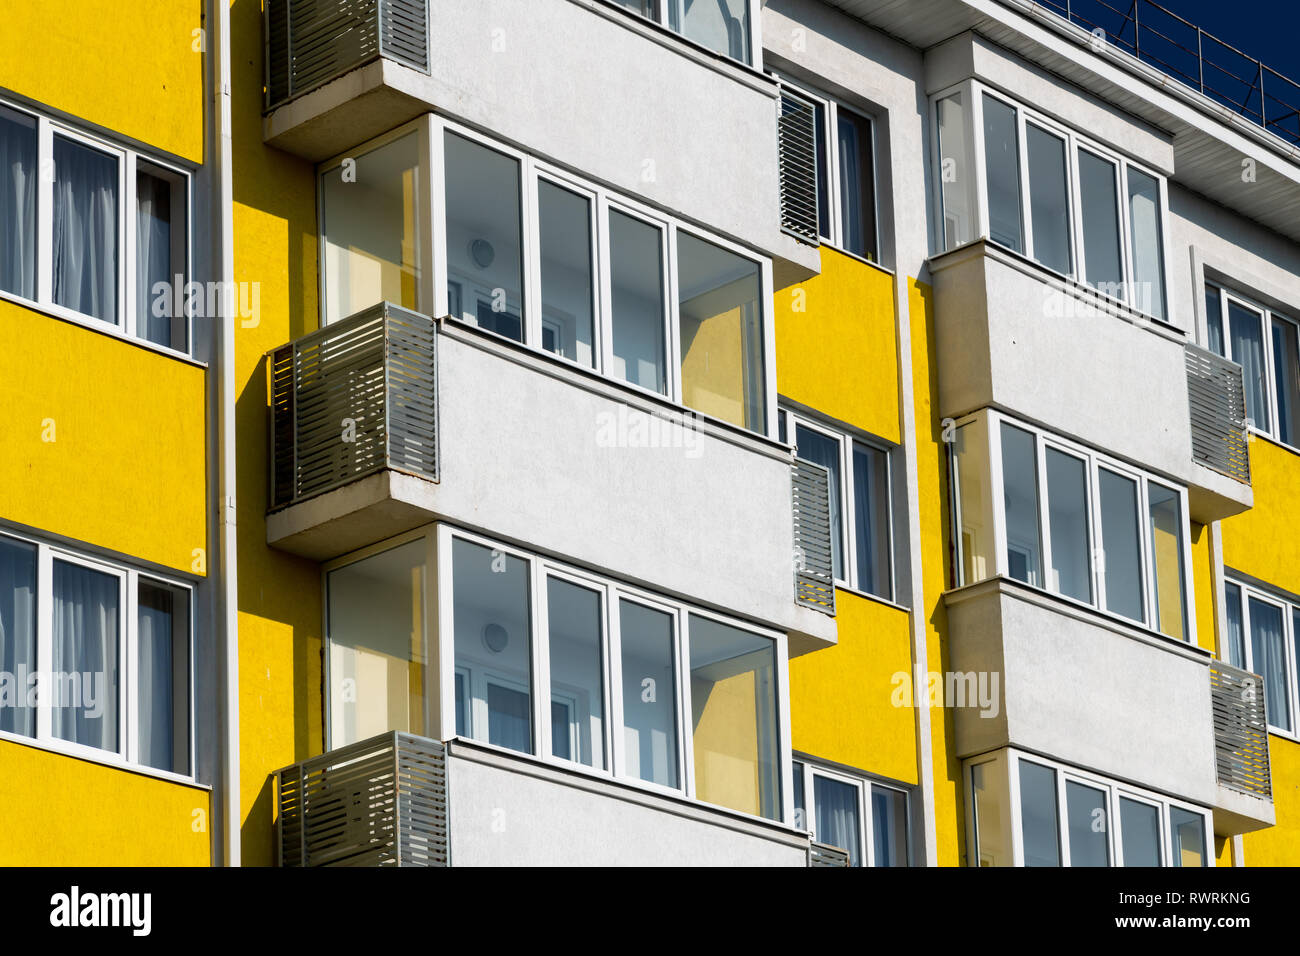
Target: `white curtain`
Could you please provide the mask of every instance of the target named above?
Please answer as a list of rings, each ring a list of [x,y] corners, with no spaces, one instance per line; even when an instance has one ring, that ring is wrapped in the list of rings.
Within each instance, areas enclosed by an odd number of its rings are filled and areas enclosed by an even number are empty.
[[[1263,333],[1260,314],[1232,303],[1229,309],[1230,323],[1229,333],[1232,340],[1232,358],[1242,366],[1244,387],[1248,417],[1258,426],[1264,428],[1269,427],[1269,413],[1266,405]]]
[[[815,775],[813,799],[816,825],[815,829],[817,841],[847,850],[850,854],[850,865],[862,866],[860,843],[858,788],[850,784]]]
[[[141,582],[139,592],[138,615],[138,681],[136,695],[138,699],[139,761],[145,765],[164,770],[185,772],[187,768],[174,766],[175,740],[173,673],[173,636],[176,611],[171,591]]]
[[[155,285],[160,282],[171,285],[171,184],[147,173],[138,173],[136,186],[137,208],[136,303],[137,328],[140,335],[150,341],[165,346],[171,346],[171,308],[155,310]]]
[[[53,658],[49,689],[53,706],[53,734],[59,738],[110,751],[118,751],[119,623],[120,591],[118,577],[73,564],[55,560],[53,587]]]
[[[118,201],[118,180],[117,159],[56,135],[54,142],[55,179],[53,209],[53,295],[55,303],[117,325]]]
[[[35,673],[35,592],[36,558],[35,549],[19,543],[0,540],[0,680],[6,683],[0,689],[0,730],[30,736],[34,736],[34,709],[27,707],[28,675]]]
[[[1253,669],[1263,677],[1267,720],[1269,724],[1289,730],[1291,726],[1288,699],[1287,674],[1281,609],[1252,599],[1250,603],[1250,616],[1253,662]]]
[[[1227,629],[1228,661],[1233,667],[1245,668],[1244,638],[1242,631],[1242,619],[1241,596],[1239,587],[1229,584],[1226,589]]]
[[[37,144],[35,122],[0,108],[0,289],[30,299],[35,299],[36,158]]]

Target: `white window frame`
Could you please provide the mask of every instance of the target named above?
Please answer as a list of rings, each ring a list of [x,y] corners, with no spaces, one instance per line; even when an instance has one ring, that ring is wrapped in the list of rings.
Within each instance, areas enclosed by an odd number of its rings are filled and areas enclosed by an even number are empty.
[[[1218,292],[1222,341],[1222,357],[1241,365],[1240,357],[1234,354],[1229,308],[1233,303],[1261,316],[1264,375],[1264,401],[1269,414],[1269,422],[1267,428],[1251,418],[1247,422],[1248,430],[1300,454],[1300,449],[1284,440],[1281,434],[1278,395],[1274,357],[1273,326],[1274,319],[1296,326],[1300,340],[1300,322],[1286,313],[1271,307],[1217,280],[1206,279],[1203,286],[1207,297],[1211,288]],[[1207,315],[1207,343],[1208,347],[1208,319]],[[1300,363],[1300,354],[1296,358]]]
[[[507,341],[585,372],[596,372],[622,387],[669,402],[694,415],[704,415],[683,403],[681,372],[680,313],[677,260],[678,238],[681,231],[753,263],[758,269],[763,364],[764,400],[763,420],[754,432],[771,438],[776,436],[777,396],[772,260],[743,246],[439,115],[425,115],[316,166],[319,292],[322,318],[329,313],[323,177],[351,160],[414,133],[419,135],[420,169],[427,169],[428,195],[416,211],[421,230],[429,230],[419,250],[420,277],[415,310],[435,316],[449,316],[444,159],[445,136],[449,132],[518,162],[521,191],[523,342]],[[538,182],[548,181],[592,200],[593,336],[593,363],[590,367],[544,349]],[[663,264],[665,392],[647,389],[614,373],[611,258],[609,216],[612,209],[661,230]]]
[[[842,556],[841,571],[843,576],[835,580],[835,586],[875,600],[895,604],[897,591],[896,554],[894,548],[893,468],[894,464],[894,447],[883,442],[837,429],[782,403],[778,412],[784,417],[787,444],[797,447],[797,427],[803,427],[837,443],[839,447],[841,539]],[[886,498],[887,521],[885,550],[889,561],[888,578],[889,584],[888,595],[877,595],[858,587],[856,510],[857,506],[853,470],[853,451],[856,445],[885,454],[886,488],[882,491]]]
[[[1149,486],[1154,485],[1177,493],[1179,500],[1183,610],[1187,644],[1197,645],[1194,584],[1187,488],[989,407],[956,421],[955,429],[983,421],[991,474],[987,476],[992,502],[994,548],[993,577],[1003,577],[1079,607],[1085,607],[1125,624],[1177,641],[1156,627],[1157,593],[1151,555]],[[1063,593],[1051,578],[1050,493],[1046,479],[1046,447],[1084,460],[1088,509],[1089,559],[1093,602],[1086,603]],[[1100,524],[1101,510],[1099,475],[1101,468],[1133,481],[1136,485],[1143,600],[1143,621],[1138,621],[1107,608]],[[1037,474],[1038,526],[1045,587],[1011,578],[1007,557],[1007,524],[1003,486],[1001,434],[1004,423],[1034,436]],[[949,474],[953,489],[951,533],[957,549],[956,570],[959,588],[978,582],[964,580],[965,559],[962,550],[961,500],[953,443],[949,443]]]
[[[0,538],[35,548],[36,572],[36,671],[42,675],[35,717],[35,736],[0,730],[0,740],[11,741],[175,781],[189,783],[195,782],[196,739],[195,716],[195,635],[196,609],[192,584],[152,570],[140,569],[7,529],[0,529]],[[55,561],[82,567],[110,576],[118,580],[117,749],[110,751],[58,737],[53,732],[53,701],[49,687],[53,661],[53,567]],[[186,593],[187,685],[184,689],[187,698],[188,772],[182,773],[156,768],[139,761],[138,671],[139,632],[138,617],[138,591],[141,580]],[[174,696],[181,689],[173,687]]]
[[[1294,741],[1300,741],[1300,687],[1296,687],[1300,668],[1296,654],[1298,636],[1295,625],[1295,616],[1300,610],[1300,602],[1249,583],[1225,570],[1223,581],[1225,586],[1224,593],[1225,623],[1227,600],[1226,585],[1238,587],[1241,599],[1241,620],[1244,662],[1243,669],[1254,674],[1263,674],[1255,668],[1250,623],[1250,599],[1280,608],[1283,620],[1282,638],[1288,697],[1287,704],[1292,727],[1288,729],[1269,723],[1267,732]]]
[[[965,135],[973,155],[967,157],[974,165],[977,239],[993,243],[990,237],[983,113],[985,94],[1016,111],[1021,228],[1025,247],[1024,252],[1006,251],[1056,275],[1063,275],[1089,291],[1159,324],[1177,328],[1170,314],[1170,259],[1168,186],[1166,177],[1144,165],[1023,104],[990,85],[971,78],[930,95],[930,111],[932,122],[931,149],[936,161],[931,164],[935,200],[939,205],[939,231],[935,248],[945,251],[942,168],[938,135],[938,103],[944,99],[960,92],[964,106]],[[1032,218],[1029,212],[1031,197],[1028,170],[1026,126],[1027,122],[1065,140],[1067,151],[1067,190],[1070,207],[1071,271],[1065,275],[1038,261],[1033,255]],[[1119,234],[1123,295],[1122,299],[1087,283],[1078,157],[1081,148],[1116,166]],[[1152,177],[1158,184],[1160,204],[1160,258],[1164,280],[1163,319],[1144,311],[1133,300],[1137,282],[1134,273],[1132,226],[1128,208],[1128,171],[1130,167]]]
[[[36,238],[36,296],[32,299],[0,289],[0,298],[121,338],[125,338],[166,354],[188,358],[194,354],[192,302],[187,287],[192,277],[193,179],[189,172],[156,155],[128,148],[22,105],[0,97],[0,106],[35,121],[37,145]],[[120,321],[113,323],[55,303],[53,295],[53,207],[55,170],[53,148],[55,135],[114,158],[118,168],[117,275],[117,313]],[[183,350],[152,342],[139,333],[137,319],[136,259],[138,240],[136,201],[136,174],[138,165],[149,167],[145,171],[171,181],[183,207],[184,235],[172,239],[172,257],[181,259],[182,284],[178,289],[172,281],[174,301],[182,307],[186,346]]]
[[[819,776],[852,786],[856,789],[859,813],[859,848],[846,848],[866,867],[877,867],[875,847],[872,795],[874,787],[904,795],[906,840],[902,850],[907,866],[911,865],[912,820],[910,790],[904,785],[884,782],[873,777],[837,767],[803,754],[795,754],[793,758],[793,773],[800,775],[803,787],[803,827],[814,841],[821,842],[816,832],[816,820],[814,779]]]
[[[727,54],[715,50],[679,32],[671,26],[671,19],[669,15],[670,6],[680,6],[681,0],[647,0],[653,12],[648,15],[632,9],[617,0],[611,0],[614,7],[627,13],[658,24],[686,42],[713,55],[724,56],[731,60]],[[749,17],[748,61],[732,61],[750,68],[757,68],[762,62],[762,39],[761,34],[762,8],[762,0],[746,0]]]
[[[1182,809],[1203,820],[1203,850],[1207,867],[1215,866],[1212,812],[1206,808],[1068,765],[1056,760],[1013,748],[1004,748],[995,754],[966,761],[963,765],[963,785],[967,807],[966,816],[968,865],[978,866],[978,833],[974,810],[973,767],[986,764],[1008,784],[1012,866],[1024,867],[1024,854],[1020,781],[1020,764],[1025,761],[1053,770],[1057,800],[1057,834],[1061,867],[1071,867],[1066,782],[1070,781],[1105,792],[1109,867],[1123,867],[1123,846],[1120,797],[1158,808],[1161,867],[1173,867],[1170,827],[1170,808]]]

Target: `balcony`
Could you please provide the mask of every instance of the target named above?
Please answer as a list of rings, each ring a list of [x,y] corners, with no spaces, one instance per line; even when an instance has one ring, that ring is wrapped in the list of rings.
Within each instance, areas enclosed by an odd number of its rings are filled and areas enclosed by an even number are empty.
[[[1245,450],[1240,368],[1187,345],[1183,336],[1165,329],[1123,305],[1080,286],[988,241],[977,241],[933,259],[936,341],[939,367],[939,415],[953,418],[992,405],[1186,484],[1191,518],[1200,524],[1238,514],[1254,504]]]
[[[267,531],[269,545],[316,560],[329,560],[442,520],[567,558],[661,592],[767,624],[790,635],[792,655],[834,643],[833,590],[828,591],[829,539],[825,476],[819,486],[806,467],[798,484],[790,448],[744,429],[708,419],[559,359],[449,319],[438,321],[386,304],[328,326],[268,354],[272,472]]]
[[[315,162],[347,154],[364,142],[429,112],[487,132],[521,150],[735,240],[774,259],[777,289],[819,272],[818,250],[783,230],[779,180],[777,83],[761,72],[690,41],[613,4],[557,0],[281,0],[268,4],[265,25],[267,52],[265,143]]]
[[[625,787],[460,740],[444,743],[404,733],[388,733],[281,769],[275,775],[276,841],[282,866],[687,865],[844,866],[843,852],[810,842],[807,836],[783,826],[747,819],[695,803]]]
[[[1268,737],[1262,677],[1217,661],[1210,668],[1218,794],[1214,807],[1216,831],[1222,834],[1238,834],[1273,826],[1276,821],[1272,792]]]

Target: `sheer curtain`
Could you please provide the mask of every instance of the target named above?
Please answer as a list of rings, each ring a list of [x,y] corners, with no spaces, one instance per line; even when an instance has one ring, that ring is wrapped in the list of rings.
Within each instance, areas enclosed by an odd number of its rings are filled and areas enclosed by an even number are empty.
[[[1251,641],[1254,670],[1263,677],[1267,720],[1269,724],[1289,730],[1291,726],[1289,710],[1286,665],[1284,649],[1282,610],[1276,606],[1258,601],[1252,598],[1250,604]]]
[[[150,341],[165,346],[171,346],[171,307],[160,310],[155,309],[155,286],[159,283],[171,285],[171,183],[141,171],[137,176],[137,236],[136,275],[137,328],[140,335]]]
[[[119,750],[117,731],[120,591],[118,577],[57,560],[53,564],[53,655],[51,683],[53,730],[55,737],[110,751]]]
[[[27,708],[28,675],[34,673],[36,665],[35,623],[36,551],[31,546],[0,539],[0,672],[12,679],[13,700],[7,700],[0,693],[0,730],[30,736],[34,736],[34,708]]]
[[[0,290],[32,299],[36,296],[35,282],[36,174],[37,137],[34,120],[0,107]]]
[[[1245,668],[1244,637],[1242,631],[1242,612],[1240,588],[1236,585],[1228,584],[1225,589],[1227,617],[1227,644],[1229,662],[1233,667]]]
[[[173,640],[176,611],[172,594],[169,590],[142,582],[139,589],[138,614],[138,672],[136,696],[138,700],[139,758],[141,763],[158,769],[184,772],[188,768],[174,766],[175,739],[173,675],[174,671]]]
[[[835,846],[848,851],[850,855],[850,866],[861,866],[860,824],[857,787],[853,785],[814,774],[814,792],[813,797],[816,819],[816,838],[818,842]]]
[[[1270,427],[1270,416],[1266,402],[1264,352],[1262,318],[1259,313],[1230,302],[1229,306],[1231,349],[1231,357],[1242,366],[1247,413],[1257,426],[1266,429]]]
[[[55,135],[53,147],[55,174],[53,209],[53,296],[55,303],[117,325],[118,201],[118,167],[116,158]]]

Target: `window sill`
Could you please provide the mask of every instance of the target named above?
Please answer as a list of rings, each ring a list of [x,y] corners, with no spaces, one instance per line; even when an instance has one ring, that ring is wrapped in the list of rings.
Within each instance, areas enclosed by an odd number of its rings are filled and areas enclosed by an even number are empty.
[[[0,301],[8,302],[54,319],[78,326],[133,346],[206,370],[208,365],[188,354],[142,339],[128,335],[116,326],[55,305],[44,305],[11,293],[0,291]]]
[[[29,747],[49,753],[139,775],[204,791],[211,792],[212,786],[197,781],[192,777],[130,763],[112,754],[73,744],[65,745],[57,741],[40,740],[5,731],[0,731],[0,742],[11,743]]]
[[[1259,439],[1294,455],[1300,456],[1300,449],[1252,426],[1249,429],[1249,435],[1251,439]]]

